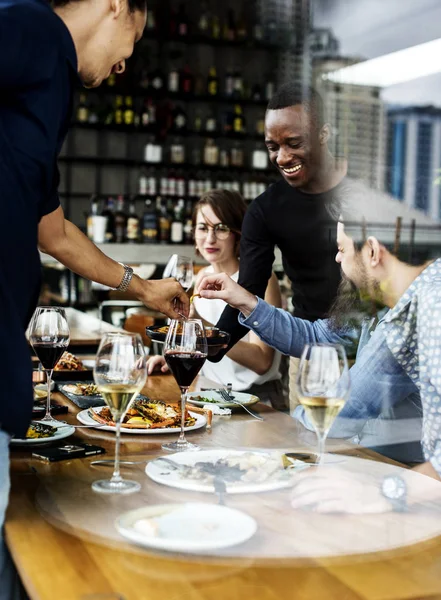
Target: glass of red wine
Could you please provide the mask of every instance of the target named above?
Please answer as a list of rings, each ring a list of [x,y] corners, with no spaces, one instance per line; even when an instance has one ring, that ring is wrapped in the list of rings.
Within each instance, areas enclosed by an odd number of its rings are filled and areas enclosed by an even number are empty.
[[[53,421],[50,410],[50,394],[53,370],[62,355],[69,345],[70,333],[64,309],[56,307],[47,307],[43,306],[36,309],[32,318],[29,328],[29,341],[34,351],[41,363],[47,375],[47,402],[46,413],[42,421]]]
[[[204,327],[201,321],[196,319],[171,320],[164,346],[164,357],[181,391],[181,429],[179,439],[175,442],[162,445],[163,449],[171,452],[192,451],[199,450],[198,446],[186,440],[184,432],[186,413],[186,396],[188,389],[201,369],[207,357],[207,342]]]

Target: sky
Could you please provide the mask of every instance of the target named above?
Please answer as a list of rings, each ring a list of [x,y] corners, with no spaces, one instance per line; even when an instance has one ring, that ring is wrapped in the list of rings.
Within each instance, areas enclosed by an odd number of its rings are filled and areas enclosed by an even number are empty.
[[[314,12],[314,23],[316,27],[331,27],[341,44],[341,54],[345,55],[372,58],[401,49],[433,40],[441,37],[441,0],[312,0]],[[383,96],[385,101],[394,104],[416,104],[421,105],[432,104],[441,107],[441,73],[384,89]]]

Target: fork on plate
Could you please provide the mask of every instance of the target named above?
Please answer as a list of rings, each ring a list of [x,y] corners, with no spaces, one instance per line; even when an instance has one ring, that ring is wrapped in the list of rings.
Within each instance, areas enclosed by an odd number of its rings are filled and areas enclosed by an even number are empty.
[[[225,402],[236,404],[240,406],[252,416],[258,420],[262,421],[264,420],[262,416],[248,409],[245,405],[238,401],[235,397],[230,395],[226,390],[222,389],[221,388],[218,392],[219,394]]]

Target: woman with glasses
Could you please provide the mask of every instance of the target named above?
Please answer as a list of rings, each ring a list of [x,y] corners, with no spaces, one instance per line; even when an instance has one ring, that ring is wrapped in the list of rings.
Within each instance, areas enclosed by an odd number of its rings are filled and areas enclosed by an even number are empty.
[[[223,190],[212,190],[202,196],[195,208],[193,216],[193,227],[196,252],[210,264],[197,275],[196,287],[203,275],[224,272],[237,281],[239,269],[239,251],[242,223],[247,208],[240,193]],[[281,354],[262,342],[254,333],[250,333],[234,346],[219,363],[206,362],[200,374],[222,386],[231,383],[233,390],[255,394],[263,401],[280,410],[284,410],[286,406],[281,379],[280,370]],[[202,318],[207,325],[216,324],[226,305],[222,300],[208,300],[196,297],[192,306],[192,318]],[[281,295],[277,278],[273,272],[269,281],[265,296],[267,302],[277,307],[281,307]],[[160,366],[164,373],[167,369],[163,357],[152,357],[149,361],[149,373]]]

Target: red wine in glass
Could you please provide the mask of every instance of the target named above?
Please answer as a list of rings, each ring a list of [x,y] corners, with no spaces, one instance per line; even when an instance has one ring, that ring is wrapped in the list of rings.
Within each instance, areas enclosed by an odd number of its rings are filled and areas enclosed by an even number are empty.
[[[33,342],[32,346],[39,360],[42,364],[45,370],[53,370],[67,347],[69,342],[69,337],[63,340],[59,338],[59,342],[55,345],[51,343],[41,342]]]
[[[200,352],[191,352],[168,350],[164,356],[166,362],[174,376],[176,381],[181,388],[188,388],[192,383],[201,369],[206,359],[206,356]]]

